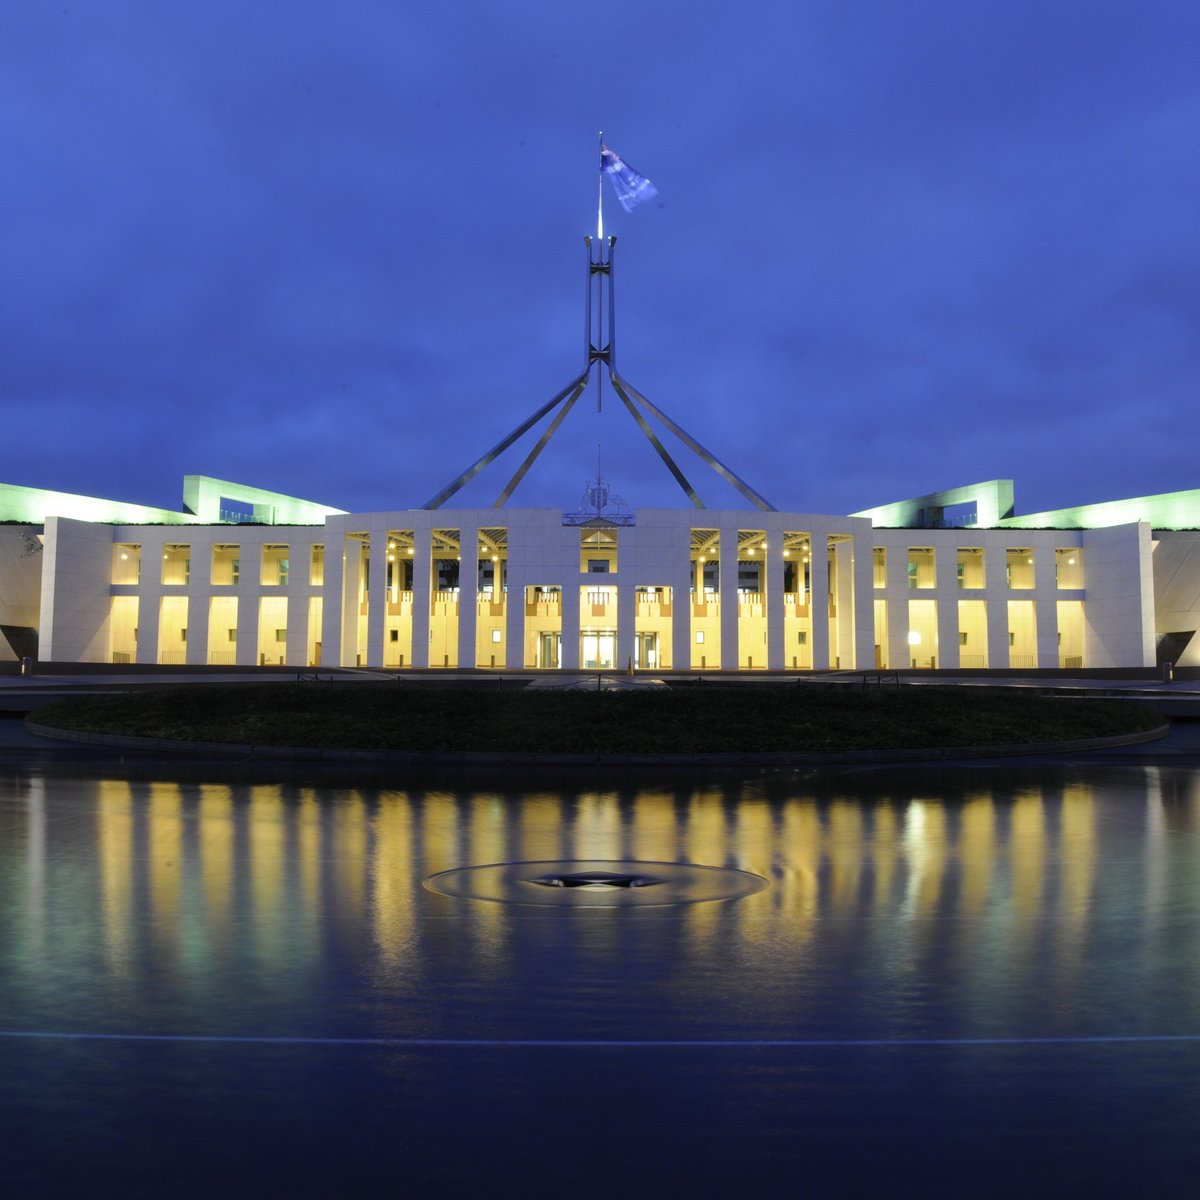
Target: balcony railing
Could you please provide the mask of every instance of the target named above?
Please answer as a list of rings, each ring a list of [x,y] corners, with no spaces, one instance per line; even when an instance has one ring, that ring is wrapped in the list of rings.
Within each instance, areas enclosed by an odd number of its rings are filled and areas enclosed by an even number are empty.
[[[387,592],[387,613],[394,616],[407,614],[411,612],[413,597],[412,591],[393,590]]]
[[[535,591],[532,600],[527,600],[525,608],[527,616],[561,616],[562,608],[561,593],[551,592]]]

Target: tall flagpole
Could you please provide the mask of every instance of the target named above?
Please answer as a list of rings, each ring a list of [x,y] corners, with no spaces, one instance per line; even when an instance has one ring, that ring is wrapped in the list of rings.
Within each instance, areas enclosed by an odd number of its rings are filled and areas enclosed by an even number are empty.
[[[599,247],[603,242],[603,180],[604,176],[603,167],[603,131],[598,132],[600,157],[599,162],[598,181],[599,185],[598,198],[597,241]]]

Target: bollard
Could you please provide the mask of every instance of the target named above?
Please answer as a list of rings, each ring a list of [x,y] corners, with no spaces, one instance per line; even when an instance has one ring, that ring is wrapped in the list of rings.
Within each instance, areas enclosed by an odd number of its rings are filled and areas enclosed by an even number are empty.
[[[1174,663],[1170,661],[1162,662],[1162,680],[1165,682],[1172,682],[1174,679]]]
[[[23,676],[31,676],[33,673],[33,662],[30,656],[23,656],[20,661],[20,674]]]

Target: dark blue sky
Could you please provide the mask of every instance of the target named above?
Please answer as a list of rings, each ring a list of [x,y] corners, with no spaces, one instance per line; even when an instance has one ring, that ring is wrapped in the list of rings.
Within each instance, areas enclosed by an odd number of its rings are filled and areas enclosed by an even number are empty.
[[[178,507],[183,473],[221,476],[358,510],[417,506],[572,378],[582,363],[583,236],[595,226],[596,130],[660,188],[659,204],[627,214],[606,203],[607,230],[616,234],[623,374],[782,508],[837,513],[994,476],[1015,478],[1020,511],[1200,485],[1200,6],[1193,0],[809,2],[465,3],[71,0],[0,5],[0,306],[0,480]],[[607,399],[602,416],[582,400],[514,502],[574,507],[600,447],[605,476],[633,506],[684,502],[627,417]],[[520,459],[513,453],[461,499],[489,505]],[[710,506],[735,503],[735,494],[692,460],[685,466]]]

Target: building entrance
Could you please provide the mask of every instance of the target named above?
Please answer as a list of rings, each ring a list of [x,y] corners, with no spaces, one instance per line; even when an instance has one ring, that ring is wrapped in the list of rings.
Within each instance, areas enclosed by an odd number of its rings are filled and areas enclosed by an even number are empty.
[[[585,632],[581,636],[581,664],[584,669],[610,669],[615,666],[616,648],[616,631],[610,630]]]
[[[639,669],[654,669],[659,666],[658,645],[658,634],[654,632],[636,632],[636,651],[635,666]]]
[[[561,643],[561,633],[555,632],[544,632],[539,635],[539,644],[538,667],[542,669],[561,669],[562,662]]]

